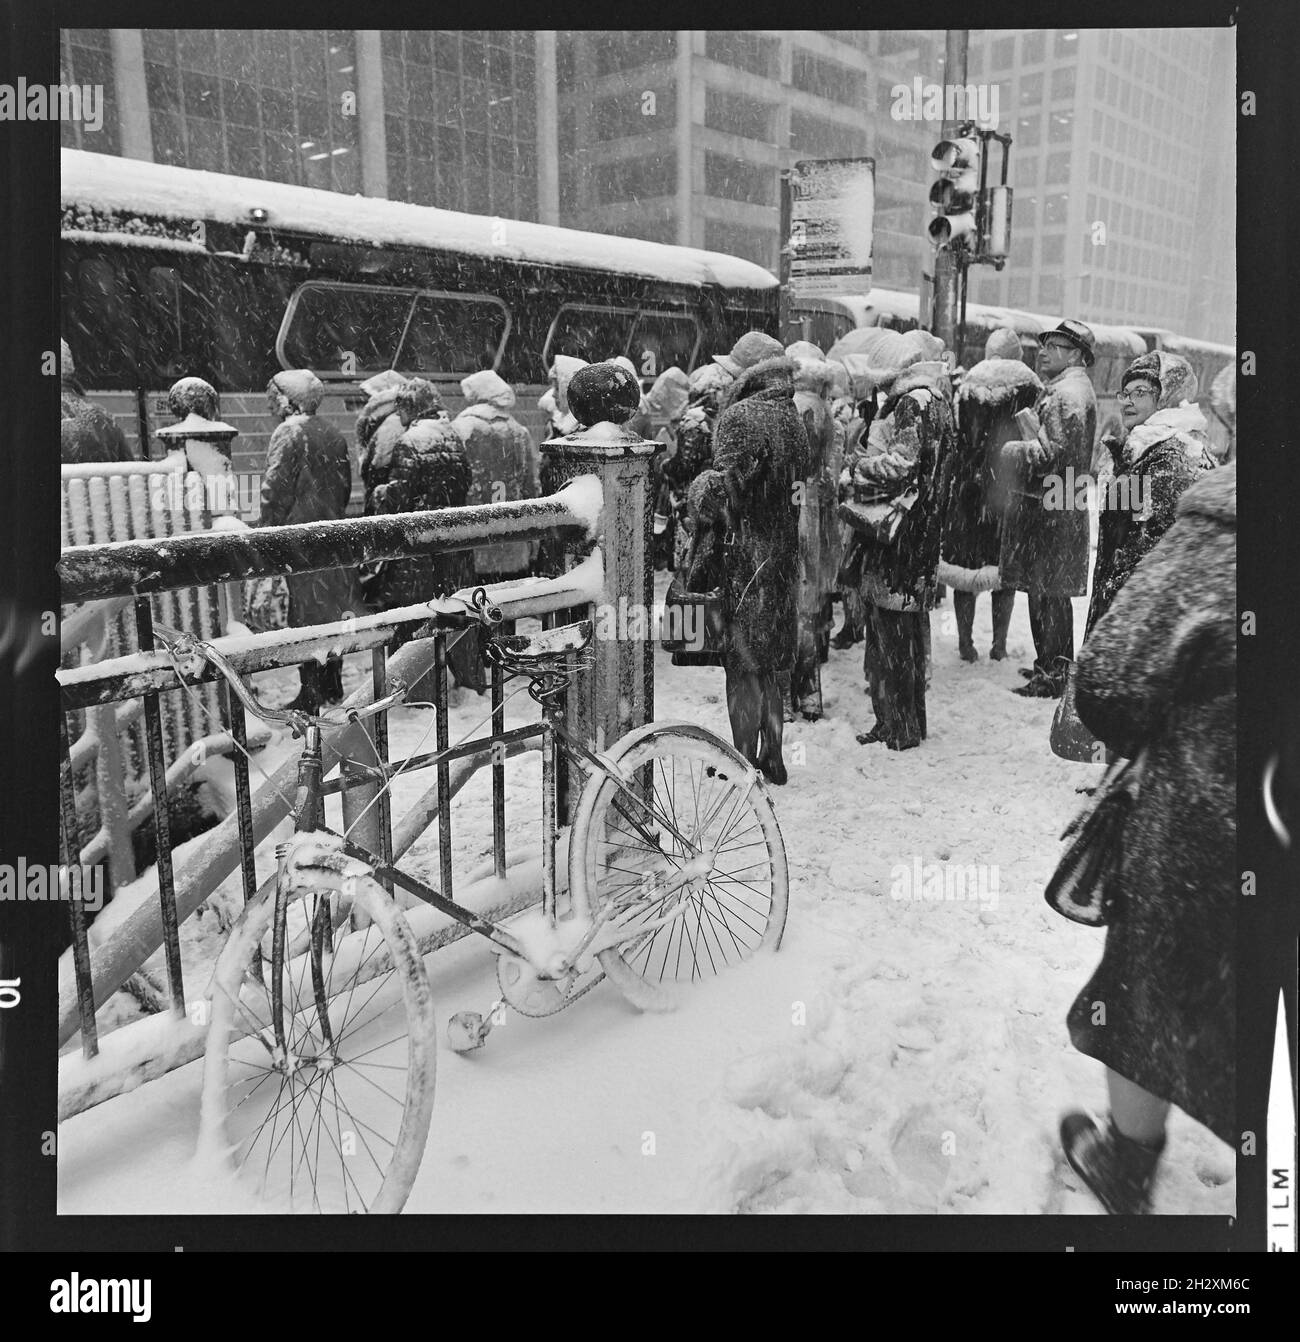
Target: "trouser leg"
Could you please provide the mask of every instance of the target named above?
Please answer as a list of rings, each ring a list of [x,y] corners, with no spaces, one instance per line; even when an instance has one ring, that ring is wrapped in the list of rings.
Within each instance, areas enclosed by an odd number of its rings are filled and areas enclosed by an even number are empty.
[[[737,751],[757,767],[760,763],[758,745],[764,707],[764,693],[759,676],[727,667],[725,671],[727,704],[734,745]],[[779,709],[780,692],[778,687],[777,696]]]
[[[991,659],[1000,660],[1006,657],[1006,641],[1013,612],[1016,593],[1015,589],[996,590],[991,593],[993,622],[993,641],[990,653]]]
[[[760,766],[769,780],[777,784],[783,784],[788,780],[782,754],[784,721],[783,700],[779,677],[774,674],[758,677],[762,702],[759,753]]]
[[[975,661],[978,657],[973,642],[973,630],[976,600],[974,592],[969,592],[954,590],[953,595],[954,612],[956,620],[959,644],[959,653],[963,660]]]

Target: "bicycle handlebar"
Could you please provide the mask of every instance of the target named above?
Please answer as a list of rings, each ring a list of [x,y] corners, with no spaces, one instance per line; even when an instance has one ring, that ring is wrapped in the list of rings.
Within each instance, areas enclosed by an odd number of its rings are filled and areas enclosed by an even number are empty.
[[[389,694],[367,705],[346,709],[339,715],[306,712],[296,709],[274,709],[262,702],[223,655],[209,644],[187,633],[166,630],[175,636],[173,642],[168,642],[160,629],[155,628],[155,637],[166,649],[176,668],[178,676],[184,680],[181,660],[196,656],[207,662],[217,670],[246,709],[264,722],[288,726],[297,731],[311,722],[331,726],[346,726],[386,711],[404,701],[408,686],[398,678],[391,680],[392,689]]]

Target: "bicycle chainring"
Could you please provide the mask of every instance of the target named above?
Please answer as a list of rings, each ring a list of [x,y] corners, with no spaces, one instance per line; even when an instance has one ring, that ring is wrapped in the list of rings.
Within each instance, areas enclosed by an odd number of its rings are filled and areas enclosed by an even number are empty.
[[[502,996],[513,1009],[527,1017],[542,1017],[557,1013],[570,1005],[604,977],[603,971],[595,968],[567,981],[541,978],[531,964],[521,958],[505,953],[498,955],[498,982]]]

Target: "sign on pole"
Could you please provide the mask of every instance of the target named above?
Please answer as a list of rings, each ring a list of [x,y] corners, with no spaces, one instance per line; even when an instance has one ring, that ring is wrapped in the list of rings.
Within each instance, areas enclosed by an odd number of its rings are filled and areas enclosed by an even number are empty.
[[[868,293],[871,287],[874,199],[874,159],[867,157],[846,159],[800,160],[791,171],[789,258],[791,299]]]

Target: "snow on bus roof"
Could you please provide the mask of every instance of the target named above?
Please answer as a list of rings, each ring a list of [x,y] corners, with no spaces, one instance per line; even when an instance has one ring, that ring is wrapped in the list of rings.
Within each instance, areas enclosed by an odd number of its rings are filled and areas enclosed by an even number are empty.
[[[757,264],[721,253],[514,220],[502,220],[419,205],[201,171],[64,148],[62,152],[61,202],[182,219],[202,219],[247,226],[251,208],[267,209],[271,226],[379,244],[436,247],[541,264],[583,266],[695,285],[713,283],[723,287],[759,290],[775,288],[778,279]],[[504,231],[505,242],[493,242]]]

